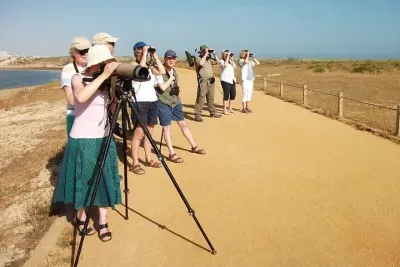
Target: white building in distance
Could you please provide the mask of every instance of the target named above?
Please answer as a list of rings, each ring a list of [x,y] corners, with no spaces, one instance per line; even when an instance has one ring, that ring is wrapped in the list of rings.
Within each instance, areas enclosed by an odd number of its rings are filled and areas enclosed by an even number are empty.
[[[0,60],[2,60],[6,59],[10,56],[8,52],[4,51],[0,51]]]

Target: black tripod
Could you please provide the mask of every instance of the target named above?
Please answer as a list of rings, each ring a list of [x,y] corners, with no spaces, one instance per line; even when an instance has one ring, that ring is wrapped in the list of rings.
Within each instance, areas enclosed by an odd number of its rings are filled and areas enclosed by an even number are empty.
[[[115,93],[118,99],[117,105],[111,122],[110,129],[107,137],[102,145],[102,149],[100,150],[101,156],[96,165],[94,189],[90,202],[83,230],[81,233],[81,238],[75,261],[74,266],[78,266],[79,259],[85,238],[94,202],[100,182],[102,172],[113,134],[113,129],[118,117],[120,110],[122,109],[123,148],[124,158],[124,181],[125,187],[124,191],[125,195],[125,219],[128,220],[128,193],[129,193],[127,177],[127,154],[126,150],[127,144],[127,121],[128,115],[127,104],[130,107],[134,117],[136,118],[136,122],[134,126],[134,131],[138,123],[141,126],[145,135],[148,139],[162,164],[188,210],[189,215],[193,217],[194,220],[209,246],[213,255],[217,252],[214,248],[196,217],[195,212],[191,207],[180,188],[165,161],[162,155],[158,149],[146,126],[141,119],[139,115],[135,99],[135,94],[132,85],[131,80],[122,81],[122,86],[118,85]]]

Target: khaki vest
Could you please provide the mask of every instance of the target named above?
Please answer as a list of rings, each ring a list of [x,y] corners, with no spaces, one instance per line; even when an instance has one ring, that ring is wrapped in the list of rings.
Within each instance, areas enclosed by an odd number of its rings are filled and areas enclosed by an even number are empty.
[[[172,88],[171,89],[171,85],[164,91],[160,90],[162,89],[157,89],[157,94],[160,102],[164,104],[168,105],[172,107],[175,107],[179,102],[180,101],[179,96],[173,95],[171,97],[170,93]],[[175,76],[175,79],[173,83],[175,86],[179,86],[178,83],[178,77],[177,73],[175,69],[173,69],[173,76]],[[169,78],[170,77],[166,69],[166,73],[162,75],[163,81],[166,82]]]

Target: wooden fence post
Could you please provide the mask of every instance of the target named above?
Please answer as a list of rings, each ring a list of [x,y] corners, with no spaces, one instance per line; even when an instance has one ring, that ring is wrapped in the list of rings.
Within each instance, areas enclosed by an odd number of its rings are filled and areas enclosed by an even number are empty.
[[[396,122],[396,136],[400,136],[400,104],[398,104],[397,107]]]
[[[264,82],[263,86],[264,90],[264,94],[267,94],[267,79],[268,78],[264,77]]]
[[[307,85],[303,85],[303,103],[304,105],[308,105],[307,94]]]
[[[282,98],[284,93],[283,90],[283,83],[284,82],[280,81],[280,95]]]
[[[338,95],[338,114],[339,118],[342,118],[344,113],[342,112],[344,112],[343,109],[343,92],[339,92]]]

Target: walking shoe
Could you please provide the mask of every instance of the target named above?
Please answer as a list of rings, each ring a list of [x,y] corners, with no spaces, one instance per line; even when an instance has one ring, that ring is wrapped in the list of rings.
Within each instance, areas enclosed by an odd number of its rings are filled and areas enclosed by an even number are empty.
[[[211,114],[210,117],[213,118],[220,118],[223,116],[221,114],[215,113],[216,114]]]
[[[195,121],[200,122],[202,122],[204,120],[200,117],[202,116],[195,116]]]

